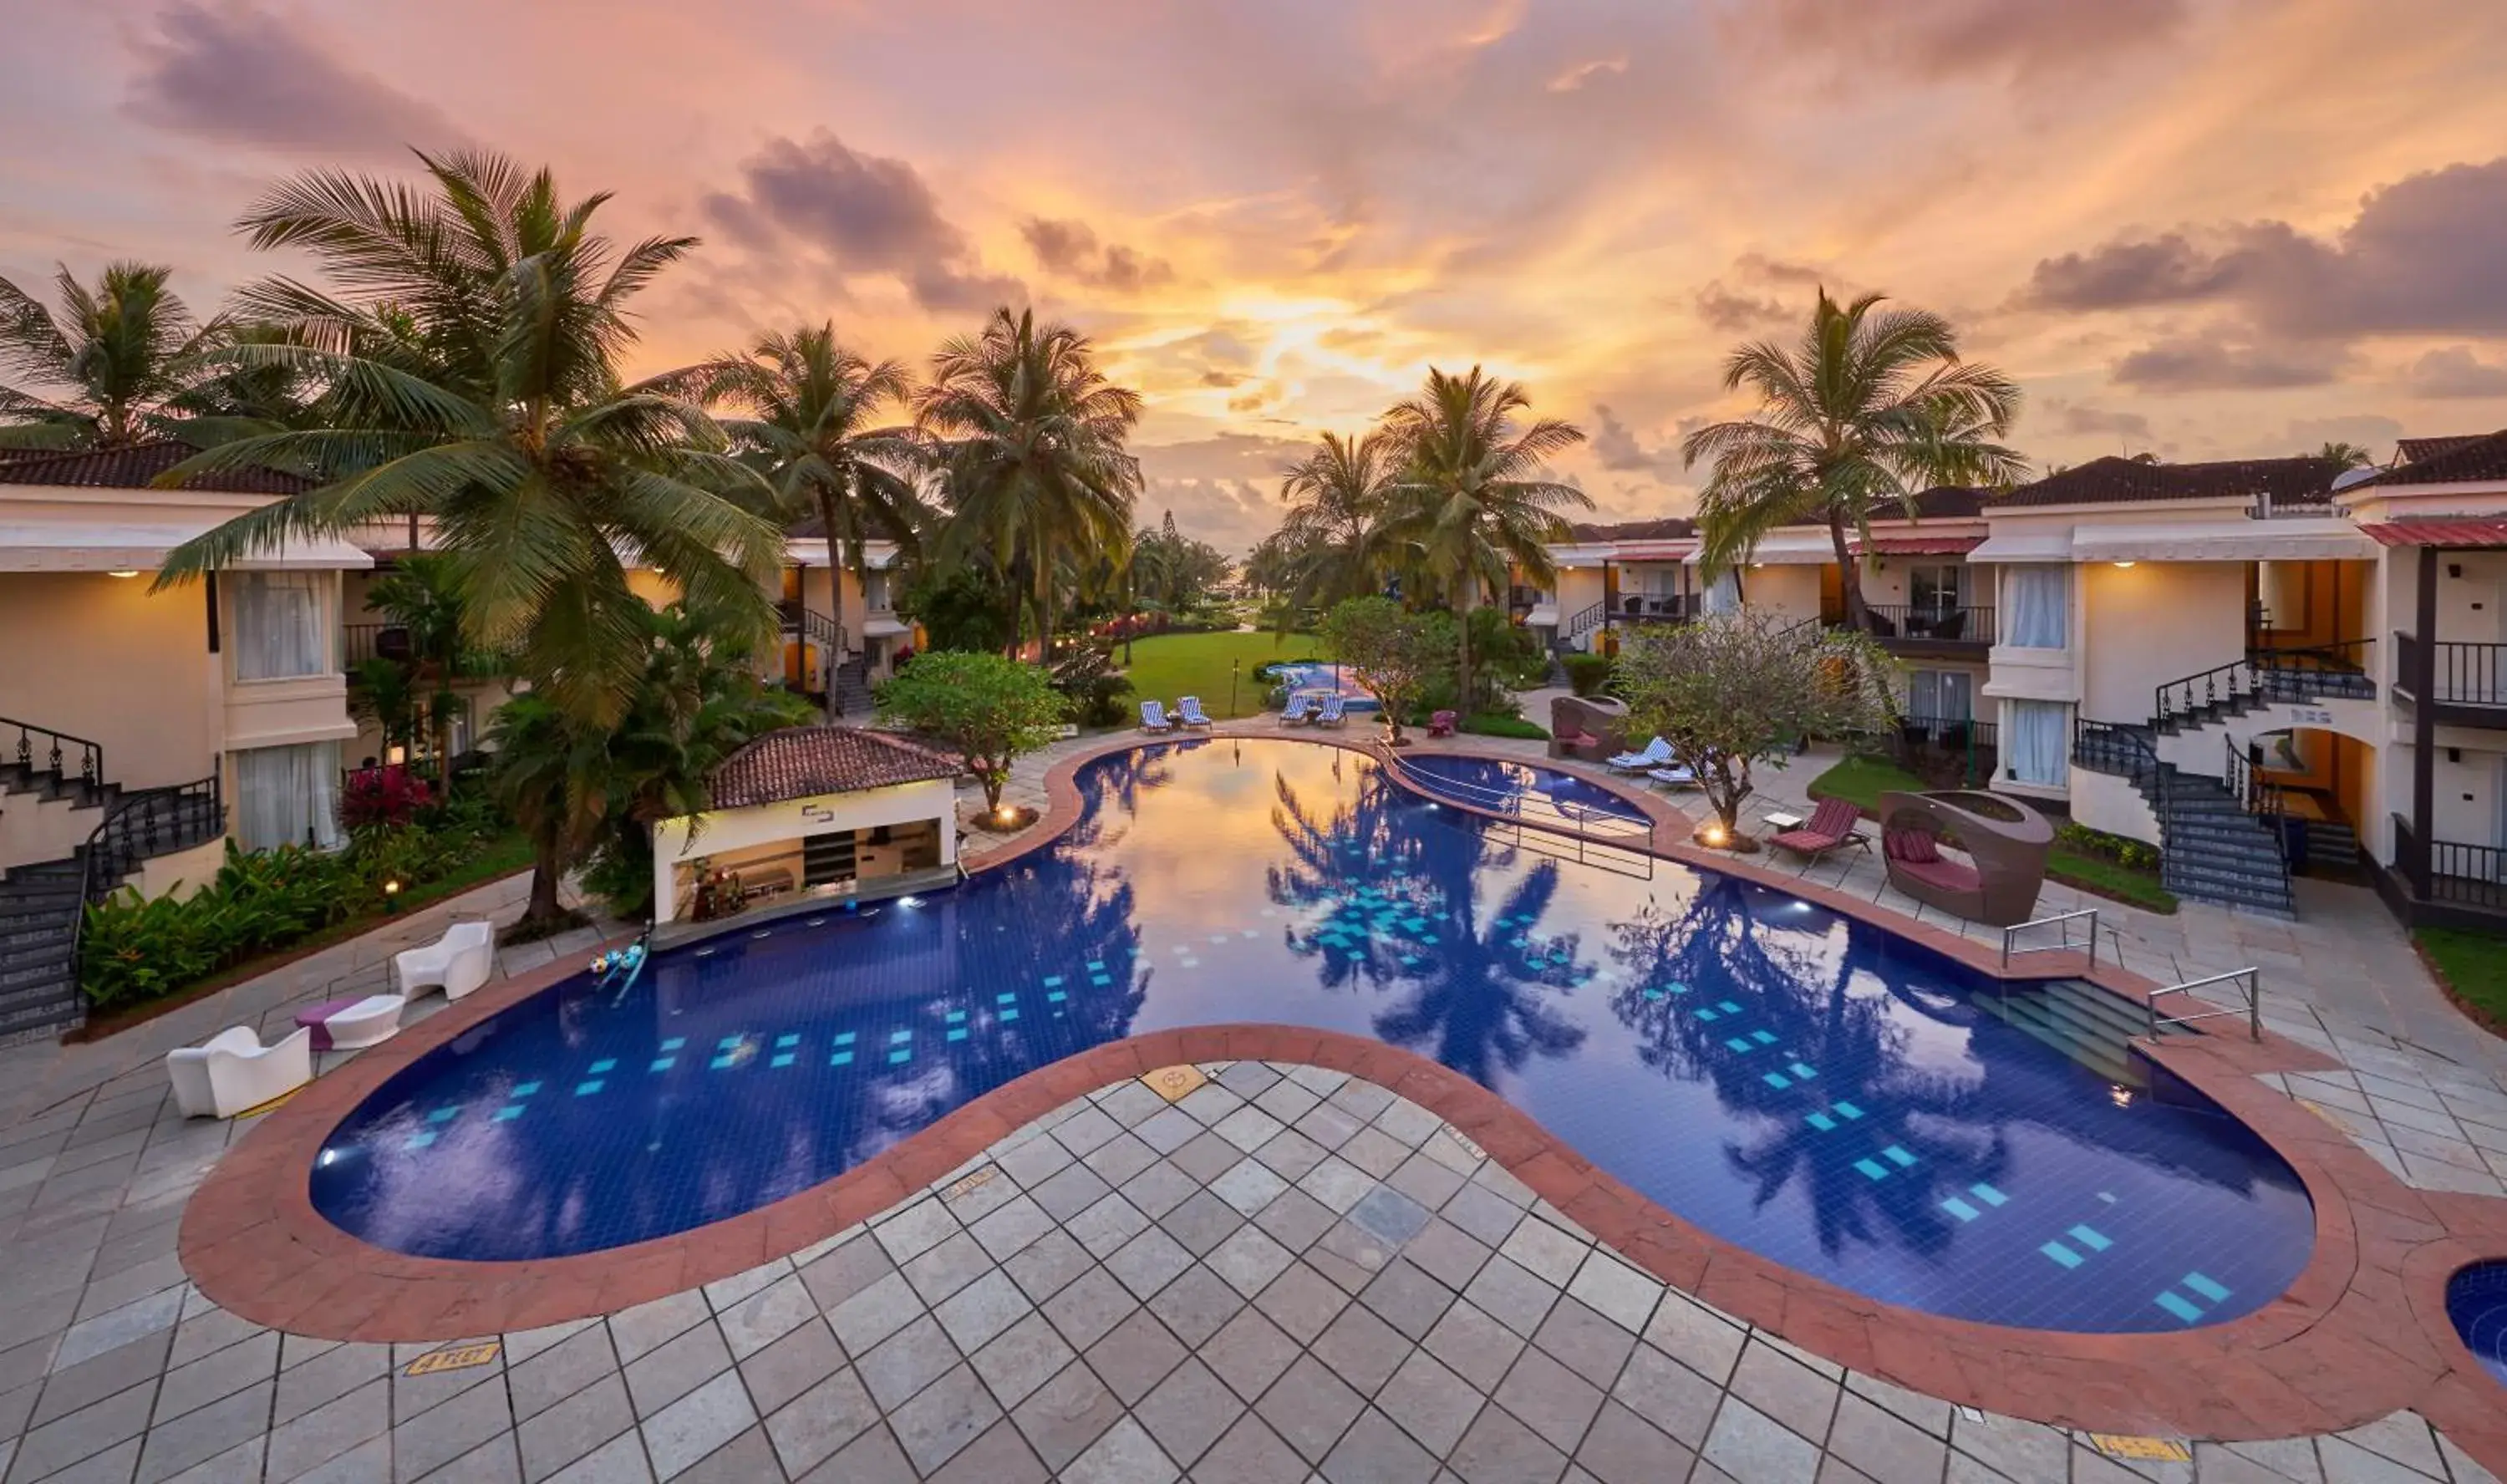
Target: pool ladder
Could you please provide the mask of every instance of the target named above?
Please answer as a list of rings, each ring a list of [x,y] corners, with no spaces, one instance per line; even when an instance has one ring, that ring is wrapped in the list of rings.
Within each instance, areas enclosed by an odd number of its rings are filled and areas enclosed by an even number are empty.
[[[2261,1040],[2260,1006],[2260,967],[2250,966],[2190,980],[2152,991],[2149,997],[2150,1034],[2154,1039],[2168,1028],[2188,1028],[2193,1022],[2235,1016],[2246,1019],[2251,1039]],[[2161,1014],[2161,1002],[2163,996],[2186,995],[2222,986],[2234,986],[2243,1000],[2240,1006],[2169,1015]]]

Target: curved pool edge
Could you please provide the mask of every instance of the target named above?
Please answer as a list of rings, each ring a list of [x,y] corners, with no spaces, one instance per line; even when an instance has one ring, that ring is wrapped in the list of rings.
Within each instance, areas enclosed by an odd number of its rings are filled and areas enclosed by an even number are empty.
[[[194,1196],[180,1224],[180,1259],[204,1295],[249,1321],[319,1338],[376,1341],[450,1340],[601,1315],[727,1278],[837,1234],[934,1182],[1020,1126],[1105,1084],[1174,1063],[1250,1059],[1306,1062],[1362,1076],[1435,1111],[1621,1255],[1670,1285],[1824,1357],[1950,1400],[2067,1427],[2258,1439],[2343,1429],[2416,1405],[2466,1443],[2497,1433],[2496,1387],[2470,1365],[2444,1316],[2445,1269],[2428,1279],[2429,1252],[2445,1247],[2483,1256],[2507,1250],[2507,1201],[2461,1210],[2402,1185],[2331,1124],[2255,1079],[2256,1072],[2327,1068],[2331,1060],[2293,1043],[2195,1036],[2160,1049],[2157,1060],[2250,1128],[2298,1174],[2315,1208],[2315,1246],[2307,1266],[2276,1301],[2237,1321],[2180,1333],[2103,1335],[2033,1330],[1950,1320],[1864,1298],[1709,1236],[1609,1176],[1495,1094],[1426,1059],[1370,1039],[1278,1026],[1229,1025],[1152,1032],[1094,1047],[995,1089],[845,1175],[767,1207],[668,1238],[576,1256],[495,1263],[416,1258],[368,1245],[314,1211],[304,1173],[335,1125],[394,1072],[493,1014],[573,976],[571,960],[489,986],[309,1086],[229,1152]],[[1869,902],[1659,836],[1653,854],[1793,893],[1942,951],[1989,975],[2002,972],[1980,944],[1885,913]],[[1057,839],[1078,821],[1077,771],[1108,754],[1172,742],[1120,737],[1060,758],[1046,777],[1056,822],[970,863],[970,873],[1002,867]],[[2122,993],[2146,995],[2150,982],[2104,964],[2087,976]],[[2408,1294],[2416,1324],[2397,1333],[2391,1300]],[[2078,959],[2009,978],[2084,974]],[[1279,737],[1372,751],[1358,739]]]

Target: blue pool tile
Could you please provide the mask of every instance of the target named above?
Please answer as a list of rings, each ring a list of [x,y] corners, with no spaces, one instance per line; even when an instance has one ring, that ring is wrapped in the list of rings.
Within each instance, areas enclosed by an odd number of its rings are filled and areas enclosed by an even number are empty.
[[[801,1036],[795,1033],[780,1034],[776,1039],[775,1044],[778,1049],[787,1049],[798,1046],[801,1040]]]
[[[2093,1252],[2105,1251],[2113,1245],[2111,1240],[2085,1223],[2069,1228],[2067,1235]]]
[[[1100,988],[1109,987],[1113,982],[1110,976],[1103,973],[1090,975],[1092,986]],[[1068,996],[1061,991],[1048,992],[1048,1001],[1059,1002]]]
[[[1901,1168],[1910,1167],[1918,1161],[1915,1156],[1899,1145],[1893,1144],[1880,1151],[1884,1158]]]
[[[708,1064],[710,1069],[725,1069],[734,1066],[738,1059],[736,1055],[726,1053],[712,1058]]]
[[[409,1137],[405,1141],[403,1147],[407,1149],[418,1149],[426,1147],[436,1141],[438,1136],[433,1131],[420,1131]]]
[[[849,1046],[854,1044],[856,1037],[856,1032],[848,1031],[836,1034],[833,1039],[833,1044],[839,1046]]]
[[[1726,1042],[1727,1047],[1737,1053],[1748,1053],[1754,1049],[1754,1043],[1746,1037],[1728,1037]]]
[[[948,1011],[944,1018],[945,1022],[952,1025],[963,1023],[966,1019],[966,1012],[962,1009]]]
[[[1780,1089],[1792,1086],[1791,1079],[1781,1072],[1770,1071],[1762,1074],[1762,1078],[1768,1085]]]
[[[1675,995],[1688,994],[1690,986],[1682,982],[1673,982],[1668,985],[1669,992]]]
[[[575,1097],[584,1097],[599,1093],[604,1085],[601,1079],[595,1078],[579,1082],[572,1091]]]
[[[997,995],[996,1003],[999,1005],[1007,1005],[1015,1002],[1016,995],[1011,992],[1004,992]]]
[[[1048,1002],[1057,1004],[1065,1002],[1068,998],[1066,992],[1054,991],[1047,994],[1046,997]]]
[[[1106,971],[1106,963],[1102,960],[1091,960],[1085,966],[1091,973],[1101,973]]]
[[[509,1104],[498,1108],[492,1116],[492,1121],[499,1122],[510,1121],[520,1117],[526,1110],[523,1105]]]
[[[1702,1007],[1695,1012],[1696,1018],[1703,1022],[1711,1022],[1718,1018],[1718,1012],[1710,1007]]]
[[[1981,1213],[1976,1208],[1960,1198],[1950,1197],[1940,1203],[1942,1209],[1964,1223],[1979,1219]]]
[[[1990,1207],[1998,1208],[2006,1204],[2009,1197],[1990,1184],[1980,1182],[1971,1186],[1971,1193]]]
[[[1042,987],[1049,989],[1061,987],[1065,982],[1065,976],[1059,975],[1044,976],[1041,981]]]
[[[617,1064],[615,1059],[604,1058],[592,1063],[587,1069],[589,1074],[597,1076],[604,1074],[614,1069]]]
[[[2165,1290],[2157,1295],[2155,1301],[2159,1307],[2187,1323],[2198,1322],[2202,1317],[2202,1310],[2184,1299],[2171,1290]]]
[[[1835,1122],[1823,1112],[1815,1112],[1806,1116],[1805,1121],[1821,1132],[1832,1132],[1836,1126]]]
[[[793,1053],[779,1053],[772,1057],[769,1067],[776,1068],[784,1068],[792,1065],[796,1059]]]
[[[745,1034],[733,1034],[722,1037],[717,1043],[717,1051],[731,1051],[743,1045],[745,1038]]]
[[[676,1058],[672,1056],[662,1056],[652,1060],[647,1068],[649,1072],[658,1072],[668,1070],[675,1065]]]
[[[2186,1275],[2181,1281],[2183,1285],[2214,1303],[2228,1299],[2231,1290],[2198,1271]]]
[[[1816,1075],[1815,1070],[1800,1061],[1796,1061],[1789,1064],[1789,1068],[1798,1079],[1810,1079]]]
[[[1643,997],[1651,1001],[1657,1001],[1665,998],[1665,992],[1659,988],[1648,987],[1642,991]]]
[[[460,1108],[456,1105],[436,1108],[427,1115],[428,1123],[441,1124],[450,1121],[458,1115]]]
[[[899,1044],[911,1042],[913,1034],[911,1029],[893,1031],[889,1037],[890,1044]]]
[[[1719,1006],[1725,1013],[1739,1013],[1741,1008],[1738,1004],[1733,1001],[1727,999],[1719,1002]]]
[[[900,1049],[890,1052],[888,1060],[892,1065],[901,1065],[909,1061],[911,1057],[911,1051],[907,1049]]]
[[[967,1038],[969,1032],[963,1028],[950,1029],[946,1033],[946,1040],[950,1042],[962,1041]]]
[[[1007,1008],[999,1011],[996,1019],[1002,1023],[1008,1023],[1018,1021],[1021,1012],[1016,1008]]]
[[[685,1044],[685,1037],[672,1037],[661,1041],[657,1049],[666,1052],[675,1051],[683,1048]]]
[[[514,1098],[527,1098],[536,1093],[543,1085],[538,1079],[518,1083],[508,1095]]]
[[[2049,1241],[2041,1246],[2039,1250],[2051,1259],[2067,1269],[2078,1268],[2085,1260],[2079,1253],[2058,1241]]]
[[[1866,1158],[1854,1161],[1854,1168],[1871,1179],[1875,1181],[1885,1179],[1890,1172],[1875,1161]]]
[[[851,1065],[854,1059],[854,1053],[849,1050],[843,1050],[832,1053],[829,1066],[842,1067]]]
[[[1846,1101],[1839,1101],[1834,1104],[1835,1110],[1841,1116],[1849,1120],[1858,1120],[1864,1116],[1863,1110],[1854,1103]]]
[[[1777,1038],[1773,1033],[1764,1030],[1759,1030],[1751,1032],[1751,1038],[1761,1045],[1769,1045],[1774,1043]]]

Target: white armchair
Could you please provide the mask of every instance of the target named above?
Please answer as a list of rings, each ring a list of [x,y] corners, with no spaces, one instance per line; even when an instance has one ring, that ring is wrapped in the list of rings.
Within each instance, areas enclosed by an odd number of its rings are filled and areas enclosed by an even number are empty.
[[[394,964],[402,995],[413,999],[423,987],[442,986],[448,1000],[458,1000],[487,983],[493,968],[494,931],[491,923],[478,921],[454,923],[438,941],[395,955]]]
[[[165,1065],[179,1109],[187,1116],[231,1117],[284,1095],[312,1080],[311,1030],[301,1028],[283,1039],[265,1047],[252,1028],[235,1027],[222,1032],[201,1046],[178,1048],[166,1054]]]

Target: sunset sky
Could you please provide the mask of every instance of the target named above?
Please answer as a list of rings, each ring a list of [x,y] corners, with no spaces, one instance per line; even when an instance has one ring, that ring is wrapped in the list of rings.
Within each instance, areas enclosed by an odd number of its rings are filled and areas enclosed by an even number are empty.
[[[1144,511],[1238,551],[1276,523],[1278,467],[1319,430],[1357,428],[1436,365],[1488,364],[1593,436],[1568,467],[1610,519],[1685,513],[1694,480],[1675,451],[1683,429],[1738,409],[1719,388],[1717,363],[1742,338],[1790,334],[1816,286],[1883,292],[1954,316],[1972,353],[2016,374],[2029,396],[2016,441],[2041,462],[2148,450],[2180,459],[2262,454],[2507,426],[2507,19],[2491,0],[1274,0],[1246,4],[603,0],[45,3],[14,9],[0,93],[0,274],[44,294],[55,259],[86,274],[118,256],[171,263],[196,308],[282,262],[244,251],[229,223],[272,180],[313,163],[402,170],[409,147],[486,146],[555,166],[569,193],[614,190],[609,231],[700,233],[701,252],[646,298],[641,369],[663,369],[784,325],[830,317],[861,348],[915,359],[1001,302],[1030,302],[1094,335],[1109,372],[1145,392]]]

